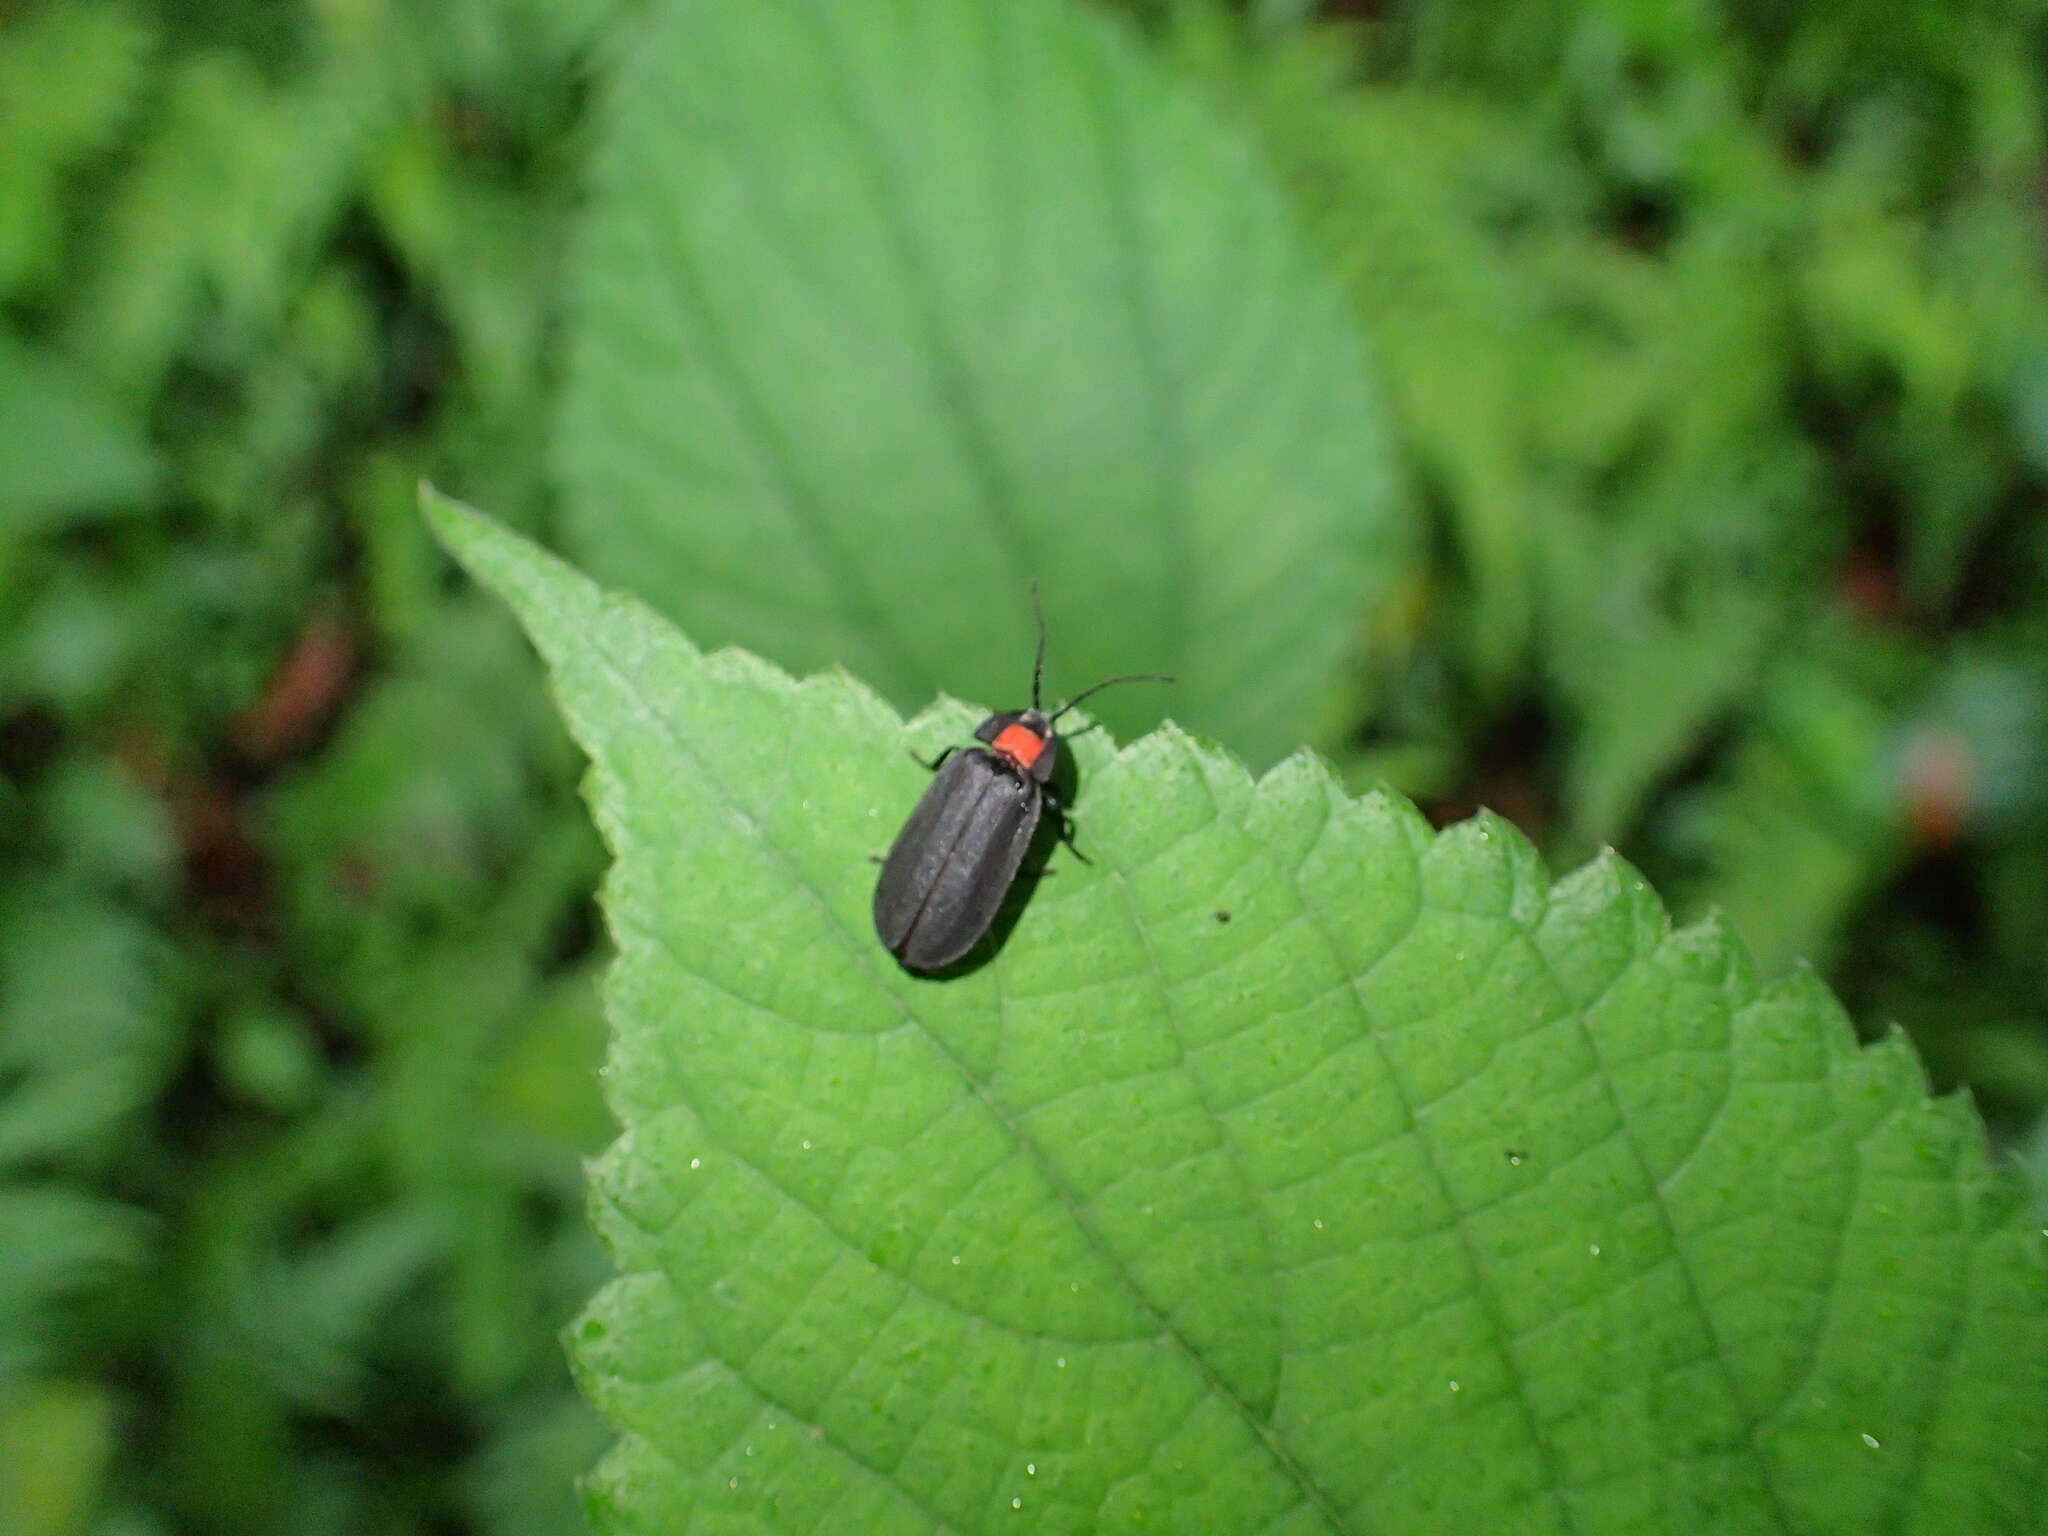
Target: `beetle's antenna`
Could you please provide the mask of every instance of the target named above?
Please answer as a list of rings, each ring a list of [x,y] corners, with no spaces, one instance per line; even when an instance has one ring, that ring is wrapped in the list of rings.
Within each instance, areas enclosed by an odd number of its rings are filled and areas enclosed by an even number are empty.
[[[1031,699],[1033,711],[1041,710],[1041,683],[1046,644],[1046,629],[1040,603],[1037,578],[1033,576],[1030,583],[1031,598],[1037,633],[1037,639]]]
[[[1049,718],[1055,721],[1088,697],[1107,687],[1127,682],[1147,680],[1170,683],[1176,680],[1172,675],[1143,673],[1120,675],[1105,679],[1083,690],[1065,703]]]

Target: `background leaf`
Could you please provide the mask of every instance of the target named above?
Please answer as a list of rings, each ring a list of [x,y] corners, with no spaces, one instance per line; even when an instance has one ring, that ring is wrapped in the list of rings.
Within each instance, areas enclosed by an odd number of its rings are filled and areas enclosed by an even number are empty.
[[[133,915],[60,879],[0,892],[0,1101],[0,1173],[49,1166],[97,1168],[105,1162],[126,1121],[152,1102],[174,1065],[181,1040],[161,942]]]
[[[160,470],[151,447],[71,370],[42,351],[21,345],[0,329],[0,416],[9,421],[9,431],[0,437],[0,574],[4,574],[11,552],[7,546],[44,523],[54,524],[84,512],[127,511],[154,491]]]
[[[797,668],[842,662],[904,704],[943,690],[1015,699],[1031,649],[1026,580],[1041,579],[1060,689],[1139,667],[1180,673],[1173,712],[1264,761],[1297,743],[1354,623],[1400,566],[1385,437],[1352,329],[1248,151],[1102,18],[1041,0],[886,7],[835,0],[767,0],[767,4],[673,6],[620,70],[577,275],[580,306],[560,444],[575,547],[593,568],[642,593],[709,641],[735,640]],[[1103,704],[1113,722],[1158,719],[1159,701],[1131,694]]]
[[[1673,930],[1643,881],[1609,855],[1552,887],[1529,843],[1492,816],[1434,835],[1402,800],[1346,798],[1311,759],[1296,756],[1259,782],[1171,727],[1122,750],[1082,737],[1079,813],[1093,864],[1061,860],[994,961],[946,983],[899,972],[868,931],[869,863],[920,786],[898,746],[957,736],[971,716],[951,705],[899,731],[887,708],[839,675],[795,683],[742,653],[700,654],[664,623],[452,503],[429,508],[448,546],[514,606],[550,664],[570,726],[593,757],[592,804],[613,850],[610,1094],[626,1131],[595,1175],[598,1214],[621,1270],[574,1334],[587,1389],[624,1436],[592,1485],[601,1529],[673,1529],[713,1516],[738,1529],[986,1530],[1022,1515],[1034,1530],[2023,1531],[2038,1520],[2048,1423],[2048,1287],[2021,1185],[1987,1168],[1979,1122],[1959,1100],[1931,1100],[1901,1040],[1861,1050],[1828,992],[1806,972],[1766,985],[1718,924]]]

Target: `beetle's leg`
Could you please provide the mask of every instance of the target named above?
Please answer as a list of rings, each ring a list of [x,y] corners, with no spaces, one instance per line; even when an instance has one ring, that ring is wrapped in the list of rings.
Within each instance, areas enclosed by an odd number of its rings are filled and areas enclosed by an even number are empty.
[[[1073,838],[1073,820],[1058,797],[1048,785],[1042,792],[1047,808],[1056,820],[1058,827],[1058,838],[1083,864],[1093,864],[1079,849]]]
[[[1072,825],[1069,819],[1063,816],[1059,819],[1061,823],[1059,839],[1073,854],[1083,864],[1092,866],[1092,861],[1079,848],[1072,835]]]
[[[922,766],[931,771],[936,772],[958,748],[953,746],[948,746],[939,755],[937,759],[928,761],[922,757],[913,749],[909,749],[909,755]]]

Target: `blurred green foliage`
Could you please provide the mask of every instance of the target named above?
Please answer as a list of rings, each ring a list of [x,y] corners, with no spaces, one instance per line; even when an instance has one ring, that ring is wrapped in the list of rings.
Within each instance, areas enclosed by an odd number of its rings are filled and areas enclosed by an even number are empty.
[[[1353,647],[1357,614],[1379,608],[1411,564],[1413,510],[1397,498],[1387,418],[1341,292],[1303,237],[1276,177],[1123,20],[1060,4],[881,6],[868,0],[774,0],[743,6],[681,6],[652,26],[610,82],[573,269],[574,322],[555,441],[568,555],[593,575],[645,598],[703,646],[737,645],[799,671],[842,665],[908,712],[935,696],[1002,700],[1025,687],[1035,582],[1050,643],[1047,699],[1138,666],[1175,675],[1174,687],[1104,693],[1099,718],[1128,738],[1172,715],[1263,769],[1299,746],[1333,672]]]
[[[0,1526],[14,1533],[556,1531],[577,1528],[569,1481],[605,1439],[571,1394],[553,1337],[604,1268],[580,1220],[577,1158],[603,1144],[590,892],[600,859],[572,790],[577,768],[509,621],[452,581],[413,512],[422,475],[545,535],[555,506],[546,468],[566,262],[593,88],[640,6],[572,0],[15,1],[0,4]],[[1687,0],[1214,5],[1132,0],[1161,59],[1194,75],[1293,189],[1295,213],[1347,287],[1376,356],[1432,551],[1392,600],[1357,615],[1359,661],[1326,689],[1324,749],[1357,782],[1387,780],[1445,819],[1491,803],[1567,864],[1612,841],[1690,911],[1720,905],[1770,970],[1809,957],[1866,1021],[1903,1020],[1942,1084],[1965,1082],[2038,1176],[2048,1087],[2048,302],[2042,276],[2043,4],[1839,0],[1793,9]]]
[[[581,1216],[579,1160],[608,1136],[592,1073],[603,1029],[591,982],[596,843],[572,794],[577,766],[509,620],[447,582],[413,511],[421,474],[490,487],[512,514],[536,518],[552,295],[592,57],[609,16],[585,4],[149,6],[87,2],[0,10],[0,1010],[0,1528],[33,1536],[92,1531],[568,1531],[578,1523],[571,1481],[603,1439],[570,1390],[553,1336],[602,1271]]]

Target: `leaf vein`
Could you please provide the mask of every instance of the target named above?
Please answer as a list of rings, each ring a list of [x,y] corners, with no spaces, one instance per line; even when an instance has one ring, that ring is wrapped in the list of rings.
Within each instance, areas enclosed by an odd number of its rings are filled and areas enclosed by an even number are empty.
[[[1377,1056],[1410,1134],[1415,1136],[1420,1158],[1444,1206],[1449,1210],[1473,1293],[1515,1390],[1515,1398],[1546,1476],[1554,1506],[1566,1530],[1577,1531],[1578,1523],[1569,1501],[1564,1496],[1560,1466],[1528,1393],[1524,1375],[1517,1362],[1499,1301],[1492,1295],[1466,1217],[1458,1205],[1416,1112],[1415,1102],[1390,1053],[1380,1041],[1360,988],[1378,966],[1414,937],[1429,901],[1420,891],[1405,930],[1361,970],[1350,964],[1339,941],[1321,922],[1309,918],[1336,967],[1351,978],[1350,992],[1362,1039],[1368,1042]],[[1300,882],[1299,870],[1275,866],[1293,889],[1304,913],[1314,908]],[[1310,846],[1311,854],[1332,830],[1335,807],[1326,795],[1323,826]]]
[[[658,699],[646,694],[625,658],[615,655],[601,631],[575,634],[572,641],[608,674],[608,684],[633,717],[659,728],[677,755],[695,763],[702,783],[752,830],[755,841],[789,872],[793,884],[813,901],[826,921],[862,959],[865,972],[890,1003],[948,1065],[1011,1138],[1055,1199],[1059,1200],[1085,1240],[1164,1337],[1170,1337],[1189,1364],[1231,1405],[1250,1435],[1281,1468],[1287,1469],[1291,1457],[1190,1341],[1174,1327],[1087,1215],[1087,1204],[1060,1175],[1051,1158],[955,1051],[895,993],[881,984],[868,950],[879,946],[858,944],[822,892],[807,878],[799,861],[744,811],[742,801],[716,772],[668,709],[667,694]],[[617,802],[602,819],[622,858],[628,841],[617,836],[624,823],[625,784],[610,770],[600,770],[601,784]],[[697,974],[663,939],[657,939],[684,973]],[[592,755],[608,760],[608,748],[597,746]],[[1348,1528],[1340,1521],[1331,1522],[1337,1531]]]
[[[1745,1444],[1778,1528],[1789,1532],[1796,1528],[1770,1459],[1755,1440],[1760,1413],[1744,1399],[1715,1310],[1710,1307],[1690,1259],[1671,1203],[1637,1134],[1589,1016],[1627,975],[1663,951],[1672,942],[1668,935],[1655,949],[1637,953],[1601,983],[1592,996],[1573,1007],[1571,1015],[1581,1038],[1593,1058],[1601,1091],[1613,1114],[1622,1143],[1635,1167],[1677,1266],[1688,1305],[1714,1347],[1719,1374],[1730,1401],[1748,1427]],[[1553,965],[1548,951],[1531,932],[1530,948],[1562,996],[1571,999],[1572,993]],[[1723,997],[1723,1035],[1732,1043],[1736,1005]]]

